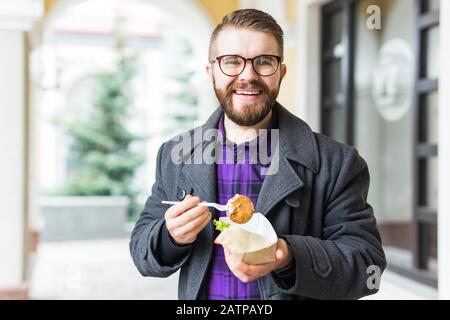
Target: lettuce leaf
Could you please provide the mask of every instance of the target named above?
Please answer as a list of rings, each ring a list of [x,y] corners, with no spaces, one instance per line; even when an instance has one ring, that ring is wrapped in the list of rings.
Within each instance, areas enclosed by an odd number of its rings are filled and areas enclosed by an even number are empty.
[[[221,232],[225,229],[231,226],[230,225],[230,224],[223,221],[222,221],[215,219],[214,218],[213,223],[214,225],[216,230],[220,231]]]

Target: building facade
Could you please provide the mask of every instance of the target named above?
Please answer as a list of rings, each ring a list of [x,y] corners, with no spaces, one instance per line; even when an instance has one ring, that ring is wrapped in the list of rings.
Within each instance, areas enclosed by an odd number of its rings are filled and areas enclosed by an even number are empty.
[[[445,271],[449,266],[448,246],[450,242],[445,230],[448,225],[449,205],[446,195],[450,189],[447,164],[450,139],[448,131],[448,89],[449,67],[445,57],[449,57],[448,40],[444,35],[448,32],[449,9],[447,1],[373,0],[300,1],[298,7],[300,36],[299,41],[299,114],[317,130],[342,142],[356,146],[368,163],[371,176],[369,201],[374,208],[388,260],[388,269],[398,275],[435,289],[440,298],[448,298],[449,278]]]

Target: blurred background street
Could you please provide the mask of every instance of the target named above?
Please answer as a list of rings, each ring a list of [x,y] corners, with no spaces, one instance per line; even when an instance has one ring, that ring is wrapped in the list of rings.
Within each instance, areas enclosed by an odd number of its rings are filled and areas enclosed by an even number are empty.
[[[172,299],[177,299],[178,273],[164,279],[158,278],[142,277],[136,269],[130,257],[128,249],[128,239],[114,239],[112,240],[90,240],[59,243],[45,243],[40,247],[38,255],[34,261],[30,295],[31,299],[157,299],[161,300]]]

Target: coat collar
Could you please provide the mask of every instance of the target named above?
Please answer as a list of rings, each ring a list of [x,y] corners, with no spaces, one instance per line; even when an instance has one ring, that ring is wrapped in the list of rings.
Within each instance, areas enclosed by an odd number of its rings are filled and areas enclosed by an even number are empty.
[[[273,110],[277,113],[280,138],[280,155],[299,163],[310,169],[312,172],[317,173],[319,169],[319,156],[317,144],[312,130],[305,122],[291,113],[280,104],[277,101]],[[223,109],[219,106],[201,127],[203,132],[208,129],[214,129],[218,128],[218,124],[223,114]],[[200,142],[193,147],[195,149],[200,146]]]
[[[278,167],[275,174],[267,175],[261,189],[256,208],[257,212],[265,214],[282,199],[303,187],[304,183],[290,161],[298,162],[316,174],[319,169],[319,160],[318,149],[314,134],[308,125],[303,121],[292,114],[277,102],[273,109],[277,112],[279,132],[279,148],[275,147],[275,153],[278,149]],[[216,202],[217,196],[216,165],[202,161],[195,163],[195,159],[204,159],[202,155],[212,151],[211,145],[212,141],[203,137],[205,130],[216,129],[223,113],[222,108],[218,107],[203,125],[190,132],[191,138],[197,136],[202,137],[187,153],[182,154],[182,170],[199,197],[203,200]],[[297,196],[285,200],[295,207],[299,205]],[[271,161],[272,167],[276,161]],[[189,157],[192,161],[186,161]]]

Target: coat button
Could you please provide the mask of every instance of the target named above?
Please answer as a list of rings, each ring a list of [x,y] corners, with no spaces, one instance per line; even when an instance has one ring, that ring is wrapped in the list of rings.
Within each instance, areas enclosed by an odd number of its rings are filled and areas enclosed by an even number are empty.
[[[180,201],[184,200],[184,199],[186,195],[186,190],[182,189],[180,189],[179,191],[178,189],[177,195],[177,199]]]

